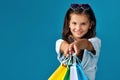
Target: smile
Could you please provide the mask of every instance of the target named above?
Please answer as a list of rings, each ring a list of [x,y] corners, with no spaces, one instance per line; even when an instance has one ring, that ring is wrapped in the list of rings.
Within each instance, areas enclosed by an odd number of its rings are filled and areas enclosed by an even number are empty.
[[[78,35],[82,34],[82,32],[80,31],[76,31],[74,32]]]

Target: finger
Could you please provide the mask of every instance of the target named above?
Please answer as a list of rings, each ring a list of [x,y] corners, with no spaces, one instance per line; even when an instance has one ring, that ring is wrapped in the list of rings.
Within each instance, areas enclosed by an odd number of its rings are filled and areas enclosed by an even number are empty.
[[[68,48],[64,53],[65,57],[68,57],[69,53],[68,55],[69,52],[68,51]]]
[[[64,53],[65,57],[67,54],[67,52],[65,50]]]
[[[72,49],[70,47],[68,52],[69,52],[70,55],[72,53]]]
[[[70,44],[69,49],[69,53],[72,54],[73,50],[73,44]]]
[[[78,50],[76,45],[72,46],[74,47],[74,50],[76,54],[78,54]]]
[[[68,54],[64,54],[65,57],[68,57]]]

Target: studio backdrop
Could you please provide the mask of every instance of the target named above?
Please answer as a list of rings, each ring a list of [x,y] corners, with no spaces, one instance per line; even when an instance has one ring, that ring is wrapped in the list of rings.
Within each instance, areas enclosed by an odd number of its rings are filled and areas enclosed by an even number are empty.
[[[57,55],[55,51],[55,43],[57,39],[61,38],[62,32],[63,22],[65,14],[65,13],[70,6],[71,3],[87,3],[91,5],[92,9],[93,9],[97,20],[97,24],[96,28],[97,32],[97,36],[101,39],[102,43],[102,44],[99,61],[98,62],[98,67],[97,71],[96,80],[120,80],[119,74],[120,70],[119,68],[120,66],[120,46],[120,19],[120,12],[119,5],[120,1],[118,0],[65,0],[58,0],[60,1],[54,0],[1,0],[0,3],[0,80],[47,80],[48,78],[51,74],[60,64],[58,60],[57,59]]]

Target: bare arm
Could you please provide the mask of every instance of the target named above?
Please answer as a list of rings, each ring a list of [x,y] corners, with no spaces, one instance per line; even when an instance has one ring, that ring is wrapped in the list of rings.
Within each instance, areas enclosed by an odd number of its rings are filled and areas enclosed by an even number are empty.
[[[64,53],[64,54],[66,57],[69,53],[69,49],[73,51],[78,55],[80,55],[81,50],[86,49],[92,52],[94,56],[96,53],[93,46],[91,42],[86,39],[79,39],[79,40],[72,42],[74,43],[69,44],[65,41],[62,42],[60,48],[60,53]]]
[[[86,49],[90,51],[95,55],[96,53],[93,46],[91,42],[86,39],[80,39],[76,41],[73,43],[73,46],[76,54],[80,53],[80,50]]]
[[[91,42],[89,40],[88,42],[88,47],[86,49],[92,52],[94,56],[95,54],[96,56],[96,52]]]
[[[64,40],[61,44],[60,49],[60,53],[64,53],[65,56],[67,56],[69,49],[69,45],[71,44],[69,44],[65,41]]]

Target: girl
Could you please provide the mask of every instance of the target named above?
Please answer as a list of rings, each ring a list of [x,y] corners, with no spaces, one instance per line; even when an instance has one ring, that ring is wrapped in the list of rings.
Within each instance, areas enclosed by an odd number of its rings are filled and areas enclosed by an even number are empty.
[[[97,37],[96,36],[96,19],[92,9],[91,8],[89,4],[71,4],[71,5],[67,12],[65,16],[63,28],[62,39],[58,39],[56,42],[56,51],[58,55],[58,59],[61,63],[64,58],[68,56],[69,52],[75,52],[79,59],[81,59],[81,64],[85,73],[87,76],[89,80],[95,80],[95,76],[97,68],[97,64],[99,56],[100,49],[101,45],[101,40]]]

